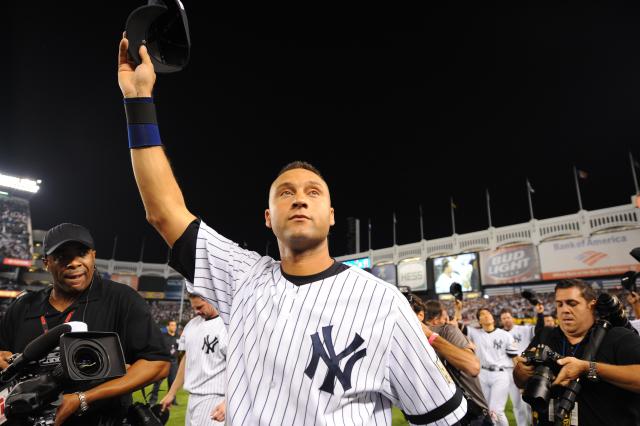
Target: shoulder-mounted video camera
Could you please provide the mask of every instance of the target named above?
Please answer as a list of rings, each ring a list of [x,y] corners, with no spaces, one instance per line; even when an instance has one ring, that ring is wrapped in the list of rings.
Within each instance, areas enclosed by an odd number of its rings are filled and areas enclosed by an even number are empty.
[[[21,354],[16,354],[11,358],[9,366],[0,372],[0,395],[4,396],[4,421],[0,421],[6,425],[54,425],[56,410],[62,399],[62,394],[90,389],[105,381],[125,375],[126,371],[123,353],[118,334],[110,332],[90,332],[73,330],[86,330],[86,323],[72,322],[57,326],[30,342]]]

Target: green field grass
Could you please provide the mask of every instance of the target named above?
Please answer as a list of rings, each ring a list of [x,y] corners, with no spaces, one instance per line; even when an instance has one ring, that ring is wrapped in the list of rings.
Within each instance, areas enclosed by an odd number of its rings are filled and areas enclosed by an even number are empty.
[[[188,400],[188,393],[182,390],[177,395],[178,406],[173,406],[170,411],[170,417],[167,426],[184,426],[186,409]],[[392,422],[393,426],[403,426],[408,425],[401,411],[394,407],[392,413]],[[516,424],[512,410],[511,402],[509,400],[505,410],[510,426],[515,426]],[[165,379],[161,386],[159,394],[159,402],[167,391],[167,383]],[[134,401],[142,401],[143,399],[141,392],[136,392],[134,395]],[[147,394],[151,393],[152,385],[151,385],[146,388]]]

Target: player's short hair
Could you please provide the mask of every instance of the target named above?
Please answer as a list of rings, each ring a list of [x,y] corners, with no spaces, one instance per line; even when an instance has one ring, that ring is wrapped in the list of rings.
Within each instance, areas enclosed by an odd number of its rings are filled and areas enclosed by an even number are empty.
[[[583,280],[579,279],[568,279],[559,281],[555,287],[554,293],[559,289],[566,289],[574,287],[579,289],[583,298],[587,301],[587,303],[597,299],[597,294],[593,287],[587,283]]]
[[[501,315],[506,313],[510,314],[512,317],[513,315],[513,313],[511,309],[509,308],[504,308],[499,312],[500,316],[503,316]]]
[[[428,300],[425,305],[425,321],[430,321],[441,316],[443,311],[443,306],[439,301],[435,300]]]
[[[323,180],[325,180],[321,173],[316,167],[309,163],[304,161],[294,161],[289,163],[282,168],[278,174],[276,178],[280,176],[286,172],[290,170],[297,169],[304,169],[312,172],[317,175]]]
[[[479,318],[481,311],[486,311],[493,315],[493,314],[489,308],[485,307],[482,307],[478,309],[476,313],[476,317],[479,321]]]
[[[194,293],[189,293],[188,296],[191,299],[195,298],[199,298],[203,300],[206,300],[202,295],[196,292],[192,292]]]

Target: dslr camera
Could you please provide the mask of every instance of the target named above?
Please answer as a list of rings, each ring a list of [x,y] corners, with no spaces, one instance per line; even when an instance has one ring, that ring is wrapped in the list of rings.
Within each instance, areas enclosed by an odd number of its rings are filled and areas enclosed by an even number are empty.
[[[525,364],[535,366],[534,373],[527,383],[523,395],[523,400],[529,404],[534,410],[539,412],[544,410],[548,406],[548,402],[551,394],[551,385],[555,377],[555,372],[558,368],[557,361],[563,357],[542,343],[533,348],[523,353],[522,356],[525,360]]]
[[[11,426],[18,425],[39,426],[54,425],[57,407],[62,399],[62,394],[87,390],[105,381],[125,375],[126,371],[123,353],[118,334],[110,332],[73,332],[73,326],[68,323],[53,328],[29,343],[22,354],[17,354],[13,356],[8,367],[0,372],[0,396],[4,397],[4,418],[0,419],[0,424]]]
[[[621,284],[623,288],[630,292],[638,292],[636,280],[640,272],[632,271],[627,271],[621,278]],[[630,254],[636,261],[640,262],[640,246],[631,250]]]

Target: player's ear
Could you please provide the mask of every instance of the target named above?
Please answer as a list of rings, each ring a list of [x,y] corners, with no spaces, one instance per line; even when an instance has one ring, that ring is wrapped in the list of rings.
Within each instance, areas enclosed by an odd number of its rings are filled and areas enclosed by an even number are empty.
[[[332,208],[330,208],[330,226],[336,225],[335,224],[334,209]]]
[[[271,220],[270,213],[269,209],[265,209],[265,223],[266,227],[271,229],[272,228],[271,224]]]

